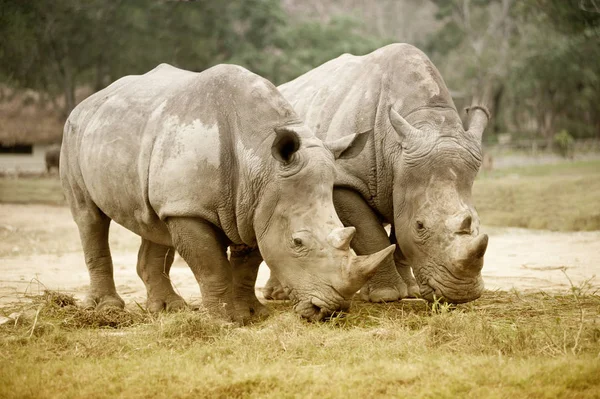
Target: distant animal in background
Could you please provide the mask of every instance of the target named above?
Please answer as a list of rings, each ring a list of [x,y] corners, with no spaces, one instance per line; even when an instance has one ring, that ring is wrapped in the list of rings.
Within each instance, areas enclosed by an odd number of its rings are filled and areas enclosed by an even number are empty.
[[[61,146],[58,143],[49,147],[46,151],[45,156],[46,172],[49,173],[54,166],[58,172],[59,166]]]

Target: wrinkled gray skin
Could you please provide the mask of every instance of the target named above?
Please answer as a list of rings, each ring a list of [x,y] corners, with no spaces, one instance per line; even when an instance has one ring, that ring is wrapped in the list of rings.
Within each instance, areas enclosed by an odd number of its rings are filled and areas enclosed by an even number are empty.
[[[267,311],[255,296],[254,286],[261,254],[281,281],[294,302],[296,311],[306,318],[319,320],[348,307],[348,299],[374,272],[376,268],[395,248],[391,247],[369,257],[358,257],[349,247],[355,228],[344,228],[333,207],[334,156],[352,156],[360,152],[365,140],[360,135],[329,143],[328,148],[306,127],[272,84],[240,67],[222,64],[198,74],[163,64],[144,75],[125,77],[85,100],[72,112],[65,126],[61,157],[60,174],[66,197],[79,230],[91,283],[86,305],[90,307],[125,306],[115,289],[108,239],[109,225],[112,219],[142,237],[136,269],[147,287],[149,311],[184,307],[184,300],[175,293],[168,277],[175,248],[189,265],[200,285],[204,306],[215,315],[242,322],[254,315],[263,315]],[[228,245],[232,248],[229,260],[226,253]]]
[[[49,147],[48,148],[45,153],[45,160],[46,170],[48,174],[53,167],[58,169],[59,167],[60,155],[61,149],[60,145],[56,144]]]
[[[396,251],[361,290],[363,298],[376,302],[396,300],[403,297],[419,295],[431,301],[435,296],[457,304],[479,298],[484,287],[480,272],[489,237],[479,232],[479,218],[473,204],[470,190],[482,160],[481,137],[490,115],[484,107],[471,107],[470,126],[466,132],[447,88],[435,66],[421,51],[408,44],[393,44],[361,57],[345,54],[278,88],[320,138],[330,140],[361,132],[372,132],[365,149],[357,158],[337,161],[338,172],[334,192],[334,204],[343,224],[355,226],[357,230],[352,246],[358,254],[372,253],[388,246],[391,241],[398,244]],[[265,297],[281,299],[285,296],[278,286],[276,279],[272,278],[265,289]],[[392,224],[392,233],[389,239],[383,227],[387,223]]]

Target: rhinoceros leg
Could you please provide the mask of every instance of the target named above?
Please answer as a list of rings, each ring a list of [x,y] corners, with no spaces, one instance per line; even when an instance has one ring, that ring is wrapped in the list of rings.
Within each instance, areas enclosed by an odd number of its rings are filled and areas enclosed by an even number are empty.
[[[174,290],[169,277],[169,272],[174,259],[174,248],[157,244],[142,238],[141,244],[138,255],[137,272],[141,279],[143,280],[147,290],[147,309],[152,312],[157,312],[165,309],[168,311],[181,309],[185,307],[185,302]]]
[[[111,307],[124,308],[124,302],[117,293],[114,281],[113,272],[113,265],[108,240],[109,228],[111,220],[98,209],[95,205],[88,203],[72,207],[74,218],[78,226],[79,231],[86,263],[90,277],[90,290],[88,295],[84,302],[85,308],[94,308],[99,309]]]
[[[390,245],[390,241],[385,230],[374,212],[358,193],[352,190],[335,188],[333,196],[335,208],[344,226],[355,226],[356,234],[351,242],[352,247],[358,255],[365,255],[374,253],[386,248]],[[374,302],[384,302],[397,300],[407,296],[407,286],[398,273],[393,259],[391,255],[381,265],[374,276],[360,289],[362,299]]]
[[[231,266],[226,256],[227,240],[224,234],[213,225],[200,219],[194,218],[176,217],[167,219],[166,223],[170,232],[174,246],[189,266],[199,284],[202,296],[203,306],[213,315],[229,320],[233,320],[235,315],[233,296],[233,280]]]
[[[397,241],[395,235],[394,227],[392,225],[391,229],[390,240],[393,244],[396,244],[396,249],[394,253],[394,261],[398,272],[408,287],[408,297],[419,297],[420,293],[420,290],[416,281],[412,273],[412,269],[406,262],[406,260],[400,248],[397,244]]]
[[[83,304],[87,308],[94,308],[98,309],[110,307],[124,308],[124,301],[117,295],[113,274],[113,267],[108,238],[111,219],[99,209],[91,199],[85,187],[81,184],[82,178],[68,168],[69,162],[65,155],[65,163],[66,167],[61,175],[61,181],[66,199],[70,207],[74,220],[78,227],[86,264],[90,277],[90,289],[88,295]]]
[[[262,259],[260,252],[257,248],[254,249],[244,245],[230,245],[230,263],[232,267],[233,279],[233,289],[234,305],[236,313],[236,320],[243,324],[247,323],[252,317],[267,317],[269,313],[267,309],[257,298],[255,292],[255,285],[258,272]]]

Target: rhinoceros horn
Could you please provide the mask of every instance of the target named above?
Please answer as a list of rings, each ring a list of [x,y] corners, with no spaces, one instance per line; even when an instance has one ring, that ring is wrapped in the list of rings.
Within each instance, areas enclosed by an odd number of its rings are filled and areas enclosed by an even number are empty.
[[[352,289],[355,292],[372,277],[385,258],[393,253],[395,249],[395,245],[391,245],[386,248],[370,255],[357,256],[352,254],[347,263],[343,268],[342,273],[345,280],[349,282]]]
[[[468,243],[466,247],[465,256],[461,262],[463,270],[468,271],[469,274],[474,273],[479,273],[483,266],[483,258],[487,248],[488,242],[488,234],[481,234]]]
[[[488,234],[481,234],[473,239],[467,246],[467,252],[470,258],[477,259],[483,257],[486,251],[488,243]]]
[[[414,136],[418,136],[421,134],[420,130],[413,126],[407,121],[396,111],[391,107],[390,108],[389,117],[392,125],[400,137],[401,141]]]
[[[330,234],[328,238],[329,243],[334,247],[341,250],[349,250],[350,246],[350,243],[356,232],[356,229],[353,227],[346,227],[342,228],[337,228],[333,230]]]

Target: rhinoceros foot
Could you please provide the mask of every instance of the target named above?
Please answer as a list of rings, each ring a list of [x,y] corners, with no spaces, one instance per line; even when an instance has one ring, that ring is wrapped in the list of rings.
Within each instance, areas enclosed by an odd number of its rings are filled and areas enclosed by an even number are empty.
[[[187,306],[183,298],[176,294],[172,293],[167,296],[163,297],[157,296],[149,297],[146,306],[148,311],[155,313],[165,310],[169,312],[174,311],[178,311],[186,308]]]
[[[265,286],[262,291],[265,299],[270,300],[290,300],[289,296],[285,293],[281,284],[277,278],[271,275]]]
[[[99,310],[111,308],[124,309],[124,302],[117,293],[113,294],[109,294],[100,296],[96,295],[90,295],[85,299],[83,303],[83,307],[87,309],[94,309]]]

